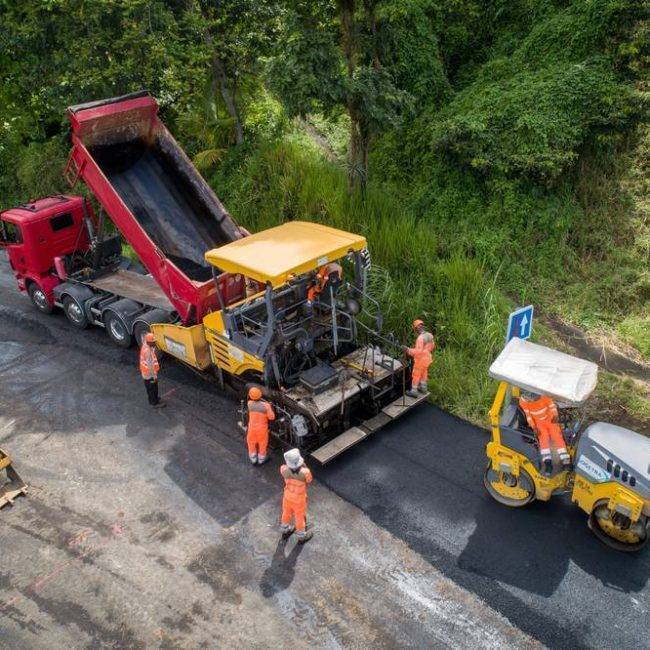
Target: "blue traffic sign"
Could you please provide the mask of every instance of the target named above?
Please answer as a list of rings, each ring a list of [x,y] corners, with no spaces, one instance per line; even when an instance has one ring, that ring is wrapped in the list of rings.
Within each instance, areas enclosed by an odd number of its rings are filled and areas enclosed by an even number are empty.
[[[508,324],[506,340],[506,343],[515,338],[527,339],[531,337],[534,309],[534,305],[529,305],[515,311],[510,314]]]

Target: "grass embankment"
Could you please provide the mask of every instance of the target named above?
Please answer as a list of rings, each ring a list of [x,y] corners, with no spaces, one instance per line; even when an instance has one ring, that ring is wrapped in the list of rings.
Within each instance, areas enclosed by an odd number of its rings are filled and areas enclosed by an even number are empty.
[[[373,294],[382,303],[386,328],[410,339],[410,324],[415,317],[422,317],[436,329],[440,348],[432,373],[433,400],[473,419],[481,419],[493,389],[484,371],[502,340],[503,320],[509,306],[496,289],[494,278],[487,275],[480,261],[467,257],[460,249],[440,240],[435,230],[420,222],[404,206],[399,197],[381,188],[369,187],[365,197],[348,195],[344,170],[321,158],[305,141],[279,141],[262,147],[251,154],[228,160],[212,183],[235,217],[251,230],[259,230],[289,219],[308,219],[364,234],[369,241],[373,263],[371,282]]]
[[[502,345],[507,315],[513,305],[533,301],[541,311],[565,307],[560,289],[568,276],[566,254],[577,257],[566,240],[566,229],[534,233],[539,222],[527,224],[532,214],[546,220],[566,219],[567,203],[574,211],[579,209],[573,200],[556,194],[529,194],[509,188],[509,193],[488,195],[471,179],[450,175],[440,182],[434,210],[419,210],[417,188],[405,188],[395,184],[370,183],[364,197],[348,195],[344,168],[327,161],[302,133],[246,150],[230,153],[211,182],[237,220],[254,231],[291,219],[311,220],[362,233],[368,238],[373,260],[372,291],[384,308],[386,328],[409,340],[411,319],[422,316],[436,331],[439,347],[431,375],[432,398],[438,404],[476,422],[484,422],[495,388],[486,370]],[[599,390],[603,407],[613,401],[633,419],[650,420],[648,404],[639,386],[612,376],[605,378]],[[536,337],[552,344],[559,343],[550,332],[537,323]],[[597,273],[594,268],[584,268],[585,275]],[[573,278],[576,289],[583,280]]]

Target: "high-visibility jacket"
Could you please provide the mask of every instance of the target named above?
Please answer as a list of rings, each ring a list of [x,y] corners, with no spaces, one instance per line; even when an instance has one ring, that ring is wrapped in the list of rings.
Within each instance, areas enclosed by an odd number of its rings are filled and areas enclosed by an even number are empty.
[[[156,352],[154,347],[145,342],[140,349],[139,362],[140,371],[143,379],[157,379],[157,377],[160,367]]]
[[[267,402],[263,400],[248,400],[248,434],[252,436],[268,435],[269,427],[268,422],[275,420],[275,413],[271,405]]]
[[[424,331],[418,335],[414,347],[407,350],[409,356],[414,357],[414,365],[418,367],[426,366],[427,368],[432,362],[432,354],[435,347],[434,337],[431,333]]]
[[[304,465],[296,471],[293,470],[286,465],[281,465],[280,472],[285,481],[284,495],[284,499],[291,503],[299,506],[306,505],[307,499],[307,485],[312,482],[313,478],[311,471]]]
[[[342,278],[343,270],[341,265],[335,262],[321,266],[319,269],[316,276],[316,282],[313,286],[309,288],[307,296],[308,300],[311,302],[323,291],[331,275],[335,272],[338,276],[339,280]]]
[[[540,425],[544,425],[552,422],[556,422],[558,418],[558,410],[556,405],[550,397],[546,396],[540,396],[537,400],[530,402],[520,398],[519,405],[526,416],[529,426],[536,431]]]

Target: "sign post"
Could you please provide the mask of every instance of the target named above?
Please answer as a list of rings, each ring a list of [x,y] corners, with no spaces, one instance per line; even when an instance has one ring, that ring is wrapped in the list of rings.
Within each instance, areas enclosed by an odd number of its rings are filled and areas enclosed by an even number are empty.
[[[529,305],[511,313],[509,317],[506,338],[506,343],[515,338],[527,339],[531,337],[534,312],[534,305]]]

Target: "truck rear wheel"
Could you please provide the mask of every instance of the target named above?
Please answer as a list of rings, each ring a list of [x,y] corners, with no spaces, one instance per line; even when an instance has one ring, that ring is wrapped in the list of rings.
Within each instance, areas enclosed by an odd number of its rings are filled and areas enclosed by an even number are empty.
[[[28,291],[29,297],[34,305],[41,313],[50,314],[53,312],[53,305],[51,304],[42,288],[33,281],[29,286]]]
[[[84,329],[88,327],[89,321],[82,306],[72,296],[66,296],[63,302],[63,310],[67,318],[73,325],[79,329]]]
[[[150,332],[150,327],[148,324],[138,320],[134,327],[133,335],[135,342],[138,347],[141,347],[144,341],[144,338],[147,333]]]
[[[133,337],[120,317],[115,312],[109,311],[104,318],[105,329],[110,339],[117,345],[123,348],[129,348],[133,341]]]

